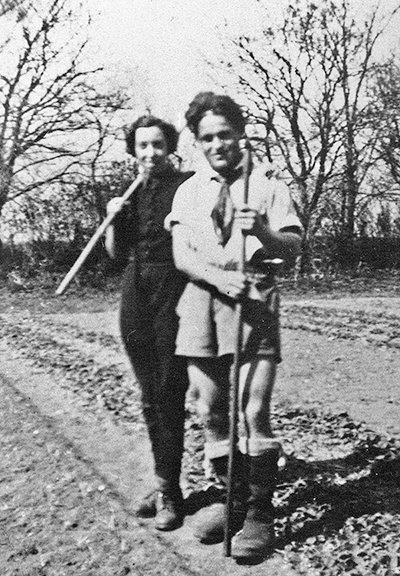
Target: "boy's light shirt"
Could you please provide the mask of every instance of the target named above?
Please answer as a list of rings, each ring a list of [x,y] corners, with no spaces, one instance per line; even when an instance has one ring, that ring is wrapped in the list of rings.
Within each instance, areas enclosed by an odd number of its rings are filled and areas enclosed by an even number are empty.
[[[218,175],[207,165],[181,185],[176,192],[171,211],[165,221],[166,228],[170,230],[175,223],[185,226],[188,244],[193,251],[198,252],[211,264],[224,267],[237,262],[240,257],[242,242],[242,232],[236,221],[234,221],[230,239],[224,247],[218,243],[211,215],[219,194],[221,183],[216,179]],[[273,168],[271,164],[263,164],[252,170],[249,182],[249,194],[248,205],[260,213],[270,225],[271,229],[276,231],[289,226],[296,226],[302,228],[294,208],[288,188],[284,181],[274,176],[266,176],[272,173]],[[244,181],[243,176],[230,185],[231,200],[235,206],[243,205]],[[264,245],[254,236],[247,236],[246,243],[246,261],[249,261],[254,253]]]

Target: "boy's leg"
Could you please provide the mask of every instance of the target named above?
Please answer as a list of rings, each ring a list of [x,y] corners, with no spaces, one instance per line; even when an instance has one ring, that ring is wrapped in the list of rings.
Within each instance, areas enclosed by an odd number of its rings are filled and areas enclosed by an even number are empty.
[[[250,561],[265,557],[273,550],[274,542],[274,514],[272,499],[276,485],[280,447],[279,443],[273,437],[270,420],[270,409],[271,397],[276,375],[276,366],[274,360],[268,357],[259,357],[243,367],[241,378],[241,404],[243,412],[243,424],[246,434],[239,439],[239,447],[246,456],[249,468],[249,493],[247,515],[242,529],[234,538],[232,544],[232,556],[237,559]]]
[[[211,460],[227,455],[229,451],[229,393],[230,387],[229,374],[232,360],[226,356],[219,358],[189,358],[188,364],[189,381],[195,389],[197,396],[197,411],[205,427],[206,453]],[[271,397],[276,375],[276,364],[272,358],[262,356],[242,366],[240,378],[240,407],[242,426],[246,436],[239,441],[244,445],[243,453],[247,453],[246,445],[249,441],[262,447],[267,439],[273,438],[270,416]]]
[[[229,448],[229,365],[227,357],[223,358],[193,358],[188,361],[189,380],[194,389],[197,396],[197,412],[201,419],[204,426],[205,446],[205,457],[211,464],[215,475],[223,485],[226,477]],[[224,504],[216,503],[199,510],[194,520],[194,536],[204,543],[213,543],[219,541],[223,538],[224,515]]]
[[[242,366],[240,374],[240,407],[241,421],[244,432],[247,439],[259,439],[272,438],[273,435],[270,418],[272,393],[276,377],[276,364],[273,358],[260,356]]]
[[[197,410],[203,422],[205,429],[205,453],[223,487],[226,488],[227,482],[229,443],[229,410],[231,355],[219,358],[198,358],[190,359],[188,363],[189,379],[197,394]],[[224,536],[225,516],[225,504],[221,502],[213,504],[199,511],[194,522],[194,534],[202,543],[213,543],[222,541]],[[244,464],[242,454],[237,454],[236,463],[238,468],[236,476],[234,526],[239,530],[244,520],[245,512],[241,503],[247,497],[241,495],[242,491],[246,489],[247,485],[244,481]]]
[[[230,360],[227,356],[220,358],[188,358],[188,367],[189,380],[195,391],[197,398],[196,408],[204,426],[204,431],[206,443],[206,455],[211,459],[228,454],[229,428],[229,378]]]

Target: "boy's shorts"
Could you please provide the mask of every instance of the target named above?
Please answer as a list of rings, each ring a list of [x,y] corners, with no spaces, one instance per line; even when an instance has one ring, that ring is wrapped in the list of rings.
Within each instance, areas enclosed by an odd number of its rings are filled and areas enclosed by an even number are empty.
[[[176,354],[189,357],[198,357],[211,358],[235,353],[236,343],[236,324],[235,301],[220,294],[216,289],[202,283],[189,282],[186,287],[177,307],[177,313],[179,317],[179,326],[176,344]],[[246,362],[257,356],[269,357],[276,363],[281,362],[279,315],[279,296],[276,286],[272,283],[258,291],[258,299],[244,298],[242,302],[243,333],[242,362]],[[254,293],[254,283],[250,291]]]

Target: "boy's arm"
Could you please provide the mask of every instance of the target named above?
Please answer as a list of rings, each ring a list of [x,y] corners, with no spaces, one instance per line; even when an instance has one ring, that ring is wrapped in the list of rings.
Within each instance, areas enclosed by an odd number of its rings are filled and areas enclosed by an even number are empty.
[[[294,261],[301,251],[301,229],[296,226],[289,226],[276,231],[271,228],[268,219],[265,214],[261,214],[255,210],[243,205],[237,212],[235,217],[238,221],[241,228],[244,234],[256,236],[263,246],[265,258],[280,258],[286,261]]]
[[[191,280],[204,282],[214,287],[221,293],[232,298],[238,298],[245,291],[246,285],[246,278],[244,274],[238,271],[229,271],[221,269],[210,263],[207,260],[202,254],[192,248],[189,241],[189,232],[186,226],[177,223],[172,226],[173,250],[174,260],[177,268],[189,276]]]

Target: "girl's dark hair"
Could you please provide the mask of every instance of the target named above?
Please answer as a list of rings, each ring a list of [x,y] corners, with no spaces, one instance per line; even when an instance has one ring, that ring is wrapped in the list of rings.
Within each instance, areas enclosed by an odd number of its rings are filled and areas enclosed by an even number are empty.
[[[135,136],[138,128],[146,128],[156,126],[160,128],[165,138],[167,146],[168,154],[170,154],[176,151],[179,134],[173,125],[159,118],[149,115],[139,117],[136,121],[135,120],[132,124],[125,132],[126,148],[128,153],[135,157]]]
[[[224,116],[239,133],[243,135],[245,128],[245,120],[240,106],[231,98],[225,95],[218,95],[212,92],[200,92],[189,105],[189,107],[185,115],[187,125],[196,137],[198,136],[198,127],[201,120],[210,110],[213,114]]]

